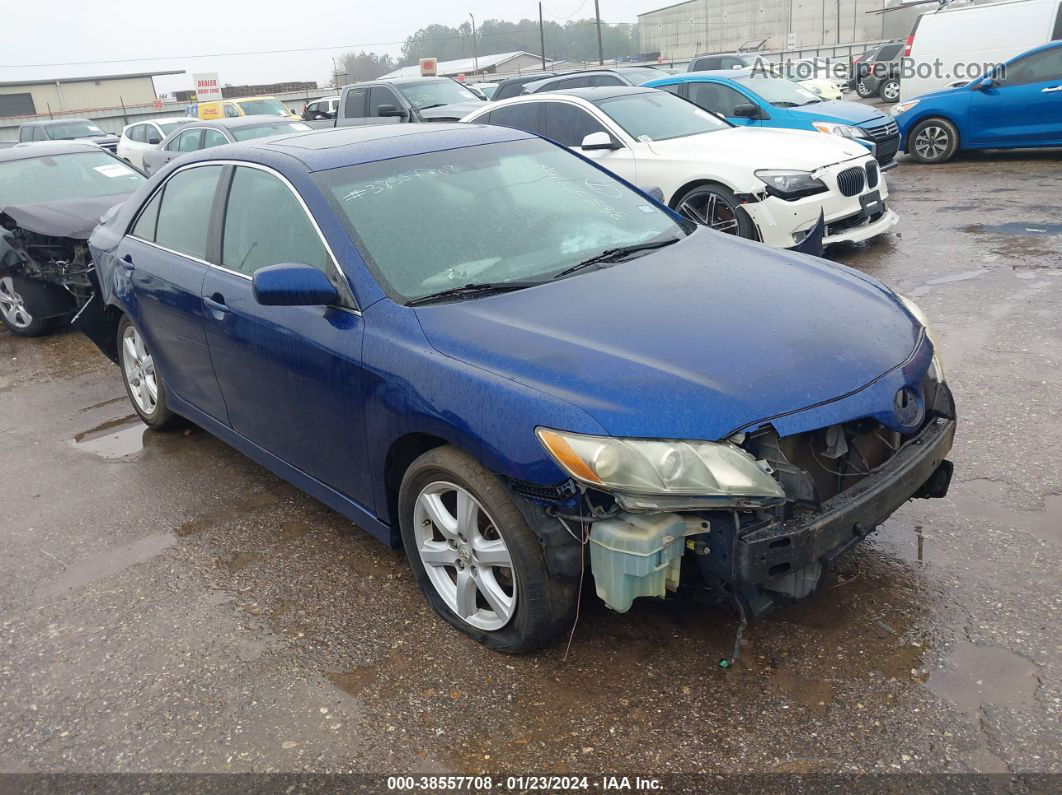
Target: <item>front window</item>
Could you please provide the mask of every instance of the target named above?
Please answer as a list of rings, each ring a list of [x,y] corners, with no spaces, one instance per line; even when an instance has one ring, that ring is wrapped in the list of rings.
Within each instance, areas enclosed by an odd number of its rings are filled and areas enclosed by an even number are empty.
[[[146,180],[141,174],[106,153],[87,152],[0,162],[0,196],[4,205],[14,205],[126,194],[135,190]]]
[[[764,76],[755,74],[734,78],[769,104],[779,107],[796,107],[821,102],[821,98],[813,92],[785,78]]]
[[[672,94],[651,90],[644,93],[627,94],[599,101],[596,105],[616,122],[634,139],[643,142],[660,141],[728,129],[729,125],[717,117]]]
[[[103,130],[91,122],[74,120],[73,121],[51,124],[45,127],[45,134],[52,140],[68,140],[78,138],[107,135]]]
[[[289,116],[292,114],[283,103],[274,98],[264,98],[266,99],[244,100],[238,103],[244,115],[252,115]]]
[[[237,141],[243,141],[285,133],[306,131],[314,129],[303,122],[277,122],[245,127],[238,127],[231,130],[232,134]]]
[[[395,300],[403,303],[469,284],[548,281],[575,265],[611,249],[648,243],[664,243],[684,237],[688,228],[616,179],[553,144],[536,138],[424,154],[321,172],[316,177],[368,261],[379,283]],[[491,234],[471,234],[466,219],[475,219],[477,228],[493,230]]]
[[[415,109],[420,110],[452,104],[480,101],[473,93],[458,83],[448,79],[402,84],[397,87]]]

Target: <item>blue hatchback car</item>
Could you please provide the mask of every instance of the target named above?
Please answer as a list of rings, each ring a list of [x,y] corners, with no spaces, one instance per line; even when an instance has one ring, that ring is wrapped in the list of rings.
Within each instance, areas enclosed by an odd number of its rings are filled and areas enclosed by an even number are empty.
[[[158,431],[189,419],[395,547],[403,546],[422,593],[445,620],[493,648],[514,653],[538,647],[570,625],[586,564],[602,600],[622,612],[639,596],[663,597],[691,573],[750,618],[817,591],[832,560],[858,542],[910,497],[941,497],[948,487],[955,412],[926,321],[916,306],[859,272],[698,227],[578,154],[525,132],[493,126],[439,124],[345,128],[216,147],[172,162],[101,223],[90,240],[114,344],[103,346],[117,362],[135,411]],[[491,235],[468,234],[467,218],[497,231]]]
[[[990,74],[964,85],[926,94],[894,106],[893,112],[900,127],[901,148],[919,162],[933,164],[946,162],[960,150],[999,148],[1008,149],[1062,146],[1062,42],[1054,42],[1019,55]]]
[[[893,167],[899,143],[897,124],[879,110],[869,105],[843,100],[824,100],[811,91],[788,79],[757,72],[754,68],[686,73],[642,84],[674,93],[705,109],[721,115],[733,124],[813,131],[840,135],[854,140],[871,149],[883,170]]]

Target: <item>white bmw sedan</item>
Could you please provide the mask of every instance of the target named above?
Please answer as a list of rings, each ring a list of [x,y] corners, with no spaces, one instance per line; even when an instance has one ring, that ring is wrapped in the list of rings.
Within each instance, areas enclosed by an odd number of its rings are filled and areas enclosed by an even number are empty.
[[[535,133],[578,151],[640,188],[660,188],[665,203],[694,221],[779,248],[806,247],[821,215],[825,221],[821,246],[867,240],[892,228],[899,218],[888,205],[889,193],[877,163],[865,147],[837,136],[825,136],[815,132],[738,127],[674,95],[651,88],[606,87],[533,94],[488,104],[465,117],[463,121],[511,127]]]

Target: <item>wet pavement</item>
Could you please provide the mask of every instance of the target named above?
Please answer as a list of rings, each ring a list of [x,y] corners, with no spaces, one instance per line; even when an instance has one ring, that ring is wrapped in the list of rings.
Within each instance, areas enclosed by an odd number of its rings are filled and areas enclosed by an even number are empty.
[[[741,662],[729,671],[717,665],[732,647],[737,621],[729,609],[684,600],[642,601],[620,616],[588,597],[567,658],[563,640],[541,653],[515,658],[489,652],[435,618],[417,591],[403,558],[199,429],[154,434],[135,421],[115,368],[77,333],[24,341],[0,331],[0,424],[4,486],[0,517],[0,771],[218,771],[531,772],[1062,771],[1061,576],[1062,560],[1062,231],[1057,222],[1062,183],[1062,153],[970,156],[936,169],[905,163],[887,175],[900,226],[872,244],[833,252],[833,256],[915,297],[934,322],[962,418],[955,448],[956,479],[948,499],[909,503],[840,565],[820,597],[749,627]]]

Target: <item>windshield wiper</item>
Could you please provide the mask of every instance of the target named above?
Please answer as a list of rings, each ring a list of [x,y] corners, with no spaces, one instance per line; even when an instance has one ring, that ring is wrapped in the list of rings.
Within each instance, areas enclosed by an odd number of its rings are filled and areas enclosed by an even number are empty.
[[[785,108],[792,107],[798,107],[797,103],[790,101],[777,101],[771,103],[773,106]]]
[[[617,262],[625,257],[638,253],[664,247],[676,242],[681,238],[669,238],[661,241],[655,241],[608,249],[599,254],[578,263],[556,274],[551,278],[558,279],[583,269],[597,264]]]
[[[541,284],[541,281],[509,281],[511,282],[488,283],[471,283],[461,286],[457,286],[406,301],[406,306],[416,306],[452,298],[469,297],[493,293],[513,291]]]
[[[426,105],[417,109],[421,111],[425,110],[444,106],[451,103],[440,102]]]

